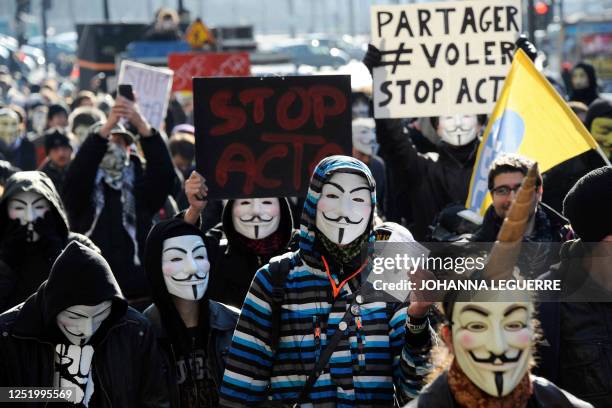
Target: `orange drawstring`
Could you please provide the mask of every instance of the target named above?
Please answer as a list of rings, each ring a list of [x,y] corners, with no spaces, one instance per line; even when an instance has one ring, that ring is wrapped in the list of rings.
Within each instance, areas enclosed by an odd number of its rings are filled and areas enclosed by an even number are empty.
[[[327,262],[324,256],[321,256],[323,262],[325,267],[326,273],[331,284],[334,298],[335,299],[344,285],[351,279],[360,273],[364,268],[367,264],[367,260],[352,274],[340,283],[341,284],[337,287],[334,280],[331,276],[330,270]]]

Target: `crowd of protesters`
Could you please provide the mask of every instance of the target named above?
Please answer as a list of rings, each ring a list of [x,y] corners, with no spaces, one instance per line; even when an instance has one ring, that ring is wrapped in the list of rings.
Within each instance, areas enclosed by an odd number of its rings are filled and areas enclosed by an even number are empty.
[[[457,294],[440,308],[411,294],[405,301],[368,299],[364,271],[370,267],[364,246],[378,241],[486,243],[491,250],[534,162],[530,157],[503,154],[491,166],[487,186],[493,200],[480,225],[461,216],[487,116],[459,115],[430,118],[373,119],[361,92],[353,108],[352,156],[325,157],[314,170],[304,203],[289,197],[245,198],[223,201],[208,201],[206,181],[195,169],[195,131],[190,114],[175,102],[168,111],[164,129],[152,128],[140,111],[138,103],[112,93],[73,90],[54,78],[29,87],[4,70],[0,77],[3,90],[0,113],[0,387],[74,387],[76,406],[155,407],[334,406],[497,407],[612,407],[612,302],[494,303],[467,301]],[[526,214],[522,241],[531,244],[517,266],[524,277],[579,277],[612,299],[610,264],[612,229],[612,170],[589,151],[535,178],[532,203]],[[565,98],[607,155],[612,156],[612,103],[599,96],[594,67],[582,62],[574,66]],[[148,37],[176,39],[177,14],[161,12]],[[380,64],[380,52],[371,45],[363,61],[370,71]],[[450,357],[440,367],[432,357],[442,347]],[[517,363],[505,372],[486,367],[511,361]],[[535,48],[523,39],[518,45],[532,56]],[[542,331],[539,342],[531,320],[537,317]]]

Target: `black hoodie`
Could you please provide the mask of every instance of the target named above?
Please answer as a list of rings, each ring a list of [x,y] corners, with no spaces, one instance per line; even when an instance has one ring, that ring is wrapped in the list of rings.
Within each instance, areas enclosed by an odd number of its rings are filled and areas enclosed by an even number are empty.
[[[592,65],[585,62],[580,62],[573,68],[572,73],[578,68],[582,68],[588,76],[589,82],[589,86],[584,89],[572,89],[569,96],[570,101],[578,101],[583,103],[588,106],[599,96],[597,88],[597,81],[595,69]]]
[[[125,406],[143,406],[160,407],[167,406],[167,389],[163,380],[163,366],[157,350],[154,334],[147,320],[139,313],[128,307],[109,266],[102,256],[81,244],[73,241],[58,257],[49,275],[49,279],[24,303],[0,315],[0,385],[16,387],[23,386],[53,387],[55,344],[68,342],[57,326],[56,317],[59,312],[73,305],[95,305],[108,300],[112,301],[111,313],[88,342],[94,347],[93,376],[95,383],[92,402],[96,407]]]
[[[48,276],[51,266],[62,249],[71,241],[77,241],[97,250],[96,246],[86,237],[80,234],[69,232],[67,217],[60,197],[52,182],[47,175],[38,171],[16,172],[7,181],[0,205],[0,312],[5,310],[23,301],[30,295],[35,292],[38,287]],[[18,220],[9,220],[7,206],[9,201],[21,192],[35,192],[42,195],[50,204],[50,211],[42,218],[34,221],[34,229],[40,234],[40,239],[30,243],[26,241],[26,226],[21,226]]]
[[[237,232],[233,224],[232,211],[234,200],[229,200],[223,209],[221,229],[219,226],[207,232],[207,245],[211,266],[211,282],[208,290],[210,298],[222,303],[241,308],[255,274],[259,268],[268,263],[270,258],[298,248],[290,248],[295,244],[292,213],[287,198],[279,198],[280,210],[280,222],[277,232],[282,245],[271,253],[257,254],[245,244],[249,240]]]
[[[159,343],[164,351],[164,356],[170,369],[167,378],[173,407],[201,407],[216,406],[218,402],[217,389],[223,374],[224,366],[223,358],[227,352],[238,317],[238,310],[210,300],[207,292],[199,302],[199,322],[197,328],[188,329],[181,318],[167,289],[161,268],[163,241],[173,237],[188,235],[196,235],[206,239],[200,229],[180,219],[163,220],[154,226],[147,237],[145,249],[145,269],[152,291],[154,303],[145,311],[145,315],[153,323]],[[199,359],[204,359],[204,364],[200,364]]]

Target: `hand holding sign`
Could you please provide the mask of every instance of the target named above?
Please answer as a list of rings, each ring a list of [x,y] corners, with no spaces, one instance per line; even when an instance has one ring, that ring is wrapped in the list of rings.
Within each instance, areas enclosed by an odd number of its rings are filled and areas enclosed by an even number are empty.
[[[189,207],[184,217],[185,221],[192,224],[196,224],[200,215],[207,205],[208,188],[206,184],[206,180],[196,171],[192,171],[191,175],[185,182],[185,193],[189,203]]]
[[[425,281],[437,279],[432,272],[420,268],[415,272],[409,272],[408,276],[413,285],[416,289],[411,291],[409,297],[410,303],[408,309],[408,314],[413,317],[422,317],[426,315],[435,298],[435,294],[432,291],[422,290],[424,280]]]

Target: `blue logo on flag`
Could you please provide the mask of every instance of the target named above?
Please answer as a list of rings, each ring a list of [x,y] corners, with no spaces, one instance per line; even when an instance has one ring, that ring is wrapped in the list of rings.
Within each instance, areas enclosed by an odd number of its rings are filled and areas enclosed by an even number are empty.
[[[472,188],[472,194],[469,208],[478,213],[488,191],[487,181],[489,169],[491,164],[500,153],[516,153],[522,143],[525,131],[525,125],[523,120],[519,114],[511,110],[506,109],[501,116],[493,124],[480,155],[475,179]]]

